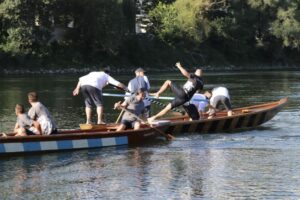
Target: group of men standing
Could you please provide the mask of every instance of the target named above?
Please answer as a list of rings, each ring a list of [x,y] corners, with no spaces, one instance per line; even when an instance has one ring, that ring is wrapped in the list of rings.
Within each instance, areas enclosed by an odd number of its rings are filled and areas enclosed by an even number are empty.
[[[186,82],[182,87],[170,80],[166,80],[157,92],[151,94],[158,99],[160,95],[169,88],[175,95],[174,99],[158,113],[151,117],[150,108],[151,103],[149,94],[150,88],[150,84],[147,76],[145,76],[145,72],[141,67],[135,70],[135,77],[130,80],[127,87],[122,83],[110,76],[111,71],[109,67],[100,72],[92,72],[79,78],[77,85],[73,91],[73,96],[77,96],[81,92],[84,98],[86,118],[86,124],[92,124],[92,107],[96,105],[97,115],[97,124],[106,124],[103,120],[103,110],[104,112],[102,89],[107,85],[111,85],[126,91],[126,96],[123,102],[120,101],[114,104],[114,109],[121,109],[124,113],[120,124],[116,131],[119,131],[130,128],[139,129],[141,125],[141,121],[145,123],[150,123],[166,114],[167,112],[176,107],[183,106],[190,115],[190,108],[197,112],[196,118],[191,116],[192,119],[200,119],[208,105],[209,109],[209,119],[215,116],[218,105],[222,103],[228,111],[228,116],[233,115],[232,111],[229,93],[226,87],[219,87],[215,88],[211,91],[206,91],[203,95],[199,92],[203,90],[204,84],[202,77],[202,70],[198,69],[193,73],[189,73],[179,62],[175,65],[183,76],[187,78]],[[42,103],[38,101],[38,96],[36,92],[30,92],[27,99],[32,106],[27,114],[25,114],[24,106],[20,104],[16,105],[17,122],[14,131],[17,136],[21,136],[33,134],[44,135],[52,134],[57,132],[56,126],[47,108]],[[189,105],[193,105],[191,108]]]

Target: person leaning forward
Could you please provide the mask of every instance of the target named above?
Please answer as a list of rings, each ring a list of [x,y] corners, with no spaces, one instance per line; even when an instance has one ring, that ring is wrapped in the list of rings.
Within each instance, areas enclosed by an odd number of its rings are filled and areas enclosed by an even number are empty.
[[[16,104],[15,108],[15,112],[17,117],[17,121],[15,125],[14,130],[15,136],[38,135],[41,135],[41,128],[40,124],[36,121],[31,119],[25,112],[24,106],[21,104]]]
[[[126,91],[126,86],[113,78],[109,75],[110,73],[110,68],[108,67],[103,71],[95,72],[91,72],[88,74],[84,76],[80,77],[78,83],[76,87],[73,91],[73,96],[77,96],[81,90],[82,93],[84,97],[85,103],[86,120],[86,124],[91,124],[92,122],[91,118],[92,114],[92,106],[96,104],[97,110],[97,114],[98,118],[97,120],[97,124],[104,124],[103,119],[102,121],[103,111],[102,89],[108,84],[114,85],[122,88]]]
[[[115,102],[114,108],[124,109],[125,107],[125,112],[122,118],[121,122],[122,123],[118,126],[117,131],[121,131],[130,128],[134,128],[134,130],[135,130],[139,129],[141,124],[139,120],[136,116],[140,117],[141,114],[144,109],[144,102],[143,102],[145,95],[145,91],[142,89],[138,89],[136,93],[132,95],[128,98],[122,103],[120,101],[116,103]]]
[[[212,118],[216,116],[216,111],[219,105],[222,104],[223,104],[227,111],[227,116],[231,116],[234,114],[232,110],[232,107],[229,92],[227,88],[223,87],[216,87],[211,90],[213,91],[207,91],[203,94],[209,99],[210,99],[209,112],[208,110],[209,115],[208,119]]]
[[[153,94],[156,98],[159,98],[159,95],[164,92],[167,88],[170,88],[171,90],[175,95],[175,96],[174,100],[170,103],[162,110],[157,114],[147,119],[149,123],[153,122],[156,118],[160,117],[167,113],[171,109],[179,106],[182,105],[190,100],[196,91],[201,90],[203,89],[203,85],[204,85],[202,78],[202,71],[201,69],[197,69],[194,73],[190,73],[185,70],[178,61],[175,66],[179,69],[183,76],[184,76],[188,79],[186,83],[181,87],[177,85],[170,80],[165,81],[165,82],[161,87],[159,91]]]

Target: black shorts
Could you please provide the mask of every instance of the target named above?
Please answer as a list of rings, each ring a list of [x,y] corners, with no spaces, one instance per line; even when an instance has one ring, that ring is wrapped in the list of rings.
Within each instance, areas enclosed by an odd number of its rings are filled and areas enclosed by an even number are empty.
[[[96,107],[103,106],[102,93],[102,91],[97,88],[87,85],[83,85],[85,86],[81,86],[81,90],[84,97],[85,102],[85,106],[90,108],[94,105],[98,106]]]
[[[34,132],[26,128],[25,130],[27,135],[36,135]]]
[[[142,112],[143,113],[141,113],[143,117],[148,118],[151,116],[151,106],[149,105],[150,106],[146,106]]]
[[[179,86],[172,82],[170,88],[175,95],[175,97],[173,101],[171,102],[171,106],[172,108],[177,107],[184,104],[185,102],[189,101],[189,99],[187,95],[183,89],[183,88]]]
[[[126,120],[122,119],[121,122],[121,124],[125,125],[126,128],[124,129],[133,129],[135,124],[137,121],[136,120],[130,121],[132,120]]]

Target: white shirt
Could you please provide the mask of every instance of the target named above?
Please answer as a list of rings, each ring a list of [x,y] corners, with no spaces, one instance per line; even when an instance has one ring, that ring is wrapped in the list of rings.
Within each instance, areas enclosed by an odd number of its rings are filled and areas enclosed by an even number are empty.
[[[208,100],[207,100],[205,95],[199,93],[195,93],[190,101],[190,103],[194,104],[197,107],[198,111],[205,111],[205,109],[208,104]]]
[[[212,101],[213,103],[215,97],[217,96],[221,96],[219,95],[227,97],[229,100],[230,98],[229,93],[227,88],[223,87],[217,87],[213,89],[212,92],[212,97],[210,98],[210,102],[212,105]]]
[[[109,83],[113,85],[119,85],[120,83],[120,82],[116,80],[104,72],[90,72],[90,73],[86,75],[79,78],[80,84],[81,86],[85,85],[89,85],[97,88],[101,90],[105,86]]]

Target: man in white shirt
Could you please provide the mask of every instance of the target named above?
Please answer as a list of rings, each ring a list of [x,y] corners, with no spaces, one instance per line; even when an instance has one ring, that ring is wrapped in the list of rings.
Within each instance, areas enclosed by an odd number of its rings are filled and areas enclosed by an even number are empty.
[[[92,106],[96,104],[97,110],[97,114],[98,118],[97,120],[97,124],[104,124],[103,119],[102,121],[103,111],[102,89],[108,84],[110,84],[119,87],[120,87],[126,90],[126,86],[113,78],[109,75],[110,73],[110,68],[108,67],[103,70],[105,71],[95,72],[91,72],[88,74],[84,76],[80,77],[77,85],[73,92],[73,96],[74,96],[78,95],[80,90],[81,90],[85,100],[86,123],[87,124],[91,124],[92,122],[91,118],[92,114]]]
[[[210,104],[213,108],[217,108],[221,102],[222,105],[223,104],[227,111],[227,116],[232,116],[233,112],[232,113],[232,109],[229,92],[227,88],[223,87],[215,87],[217,88],[213,88],[211,92],[207,91],[204,94],[206,97],[210,99]],[[211,118],[215,116],[216,115],[215,111],[216,113],[215,109],[210,109],[209,112],[209,118]]]

